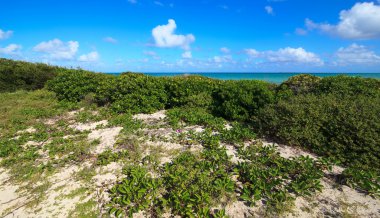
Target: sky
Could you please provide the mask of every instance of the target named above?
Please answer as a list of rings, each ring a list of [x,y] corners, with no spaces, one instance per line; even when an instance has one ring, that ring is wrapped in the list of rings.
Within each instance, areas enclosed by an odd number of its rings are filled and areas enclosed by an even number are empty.
[[[144,72],[375,72],[380,73],[380,0],[366,1],[342,0],[203,0],[72,0],[0,0],[0,57],[91,70],[99,72],[123,72],[127,71]]]

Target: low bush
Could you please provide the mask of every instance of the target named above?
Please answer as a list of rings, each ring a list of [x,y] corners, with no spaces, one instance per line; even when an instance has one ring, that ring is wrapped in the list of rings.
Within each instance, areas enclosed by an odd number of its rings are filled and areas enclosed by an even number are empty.
[[[264,135],[276,138],[283,142],[293,145],[305,147],[318,154],[333,158],[339,161],[345,165],[360,165],[369,166],[374,169],[380,169],[380,97],[367,97],[363,96],[356,98],[349,97],[343,98],[341,96],[329,95],[313,95],[309,94],[296,96],[287,100],[281,100],[275,104],[268,105],[260,110],[254,121]]]
[[[76,102],[83,100],[85,97],[91,93],[95,93],[97,88],[100,84],[100,81],[109,80],[112,76],[104,74],[98,74],[87,71],[81,70],[68,70],[59,73],[58,76],[48,82],[47,85],[48,89],[56,93],[59,100],[66,100]]]
[[[168,96],[168,100],[167,107],[169,108],[186,106],[187,107],[200,107],[209,108],[212,103],[212,94],[222,81],[220,81],[199,76],[186,76],[182,77],[165,78],[166,82],[166,92]]]
[[[187,124],[188,125],[200,125],[211,128],[215,130],[220,130],[224,129],[226,122],[223,118],[216,117],[209,113],[206,109],[202,108],[175,108],[168,110],[166,113],[168,122],[169,122],[173,127],[178,128],[180,123],[183,122]]]
[[[271,84],[265,82],[250,80],[252,81],[226,81],[220,85],[219,89],[214,93],[213,98],[214,99],[213,112],[218,116],[224,117],[229,120],[248,121],[252,116],[257,114],[258,110],[264,106],[274,101],[275,96],[271,86]]]
[[[66,70],[65,69],[45,64],[37,63],[32,63],[20,61],[16,61],[2,58],[0,58],[0,92],[12,92],[18,90],[34,90],[43,88],[48,80],[52,79],[56,76],[58,72]]]

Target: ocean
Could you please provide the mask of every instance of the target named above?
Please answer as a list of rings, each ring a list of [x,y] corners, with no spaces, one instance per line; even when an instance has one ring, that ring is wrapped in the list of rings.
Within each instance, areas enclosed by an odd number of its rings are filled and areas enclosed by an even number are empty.
[[[285,81],[289,78],[293,76],[301,74],[302,73],[145,73],[143,74],[154,76],[162,77],[167,76],[169,77],[174,76],[195,75],[199,75],[215,79],[228,80],[261,80],[273,83],[277,83],[277,84],[281,83]],[[352,76],[354,77],[373,78],[380,79],[380,73],[308,73],[316,76],[323,77],[342,75]],[[120,75],[120,73],[109,73],[115,75]]]

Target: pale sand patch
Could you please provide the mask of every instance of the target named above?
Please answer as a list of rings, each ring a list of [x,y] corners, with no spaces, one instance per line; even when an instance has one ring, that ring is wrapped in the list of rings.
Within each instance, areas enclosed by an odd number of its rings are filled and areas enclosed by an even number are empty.
[[[228,205],[225,207],[225,211],[227,216],[233,218],[241,218],[252,217],[254,213],[254,209],[246,205],[244,202],[241,201],[237,201],[233,203]]]
[[[0,169],[0,215],[1,217],[5,215],[7,213],[15,209],[20,205],[27,200],[26,196],[16,191],[20,188],[16,185],[12,185],[8,183],[7,182],[10,176],[4,169]],[[7,217],[11,217],[12,214],[11,214]],[[26,214],[21,214],[24,215]]]
[[[97,128],[99,126],[105,126],[109,123],[108,122],[107,120],[102,120],[102,121],[90,123],[78,123],[71,125],[68,126],[71,128],[80,131],[84,131],[93,130]]]
[[[15,133],[19,135],[21,134],[30,133],[35,133],[37,131],[34,127],[30,127],[24,130],[21,130],[17,132]]]
[[[237,164],[239,162],[244,162],[244,160],[239,158],[238,155],[237,149],[232,145],[221,143],[221,146],[225,146],[227,155],[231,158],[231,162]]]
[[[380,200],[365,195],[347,186],[342,186],[340,191],[337,187],[334,187],[334,183],[326,178],[324,178],[321,183],[324,187],[323,191],[319,193],[315,196],[307,199],[302,197],[297,198],[295,202],[295,207],[293,213],[285,215],[287,217],[324,217],[328,216],[333,217],[380,217]]]
[[[269,146],[274,145],[276,146],[276,150],[280,153],[280,156],[288,159],[292,157],[294,158],[297,157],[304,156],[308,156],[313,159],[316,160],[318,157],[316,155],[309,152],[303,150],[299,148],[285,145],[275,143],[271,142],[263,141],[262,140],[263,146]]]
[[[88,140],[92,141],[95,140],[99,139],[100,141],[99,145],[95,148],[93,152],[97,154],[99,154],[103,152],[108,149],[112,149],[116,141],[116,139],[120,132],[123,128],[121,127],[112,127],[114,128],[109,128],[96,130],[92,131],[88,136]]]
[[[149,123],[165,119],[166,117],[166,111],[164,110],[162,110],[152,114],[139,114],[133,115],[133,118],[136,119],[141,120],[146,123]]]

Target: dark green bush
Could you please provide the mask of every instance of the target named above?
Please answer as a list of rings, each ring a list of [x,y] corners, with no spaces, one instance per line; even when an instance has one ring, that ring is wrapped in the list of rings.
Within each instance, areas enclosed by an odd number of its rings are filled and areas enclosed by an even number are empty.
[[[313,95],[309,94],[296,96],[287,100],[280,100],[277,104],[268,105],[260,110],[254,120],[264,135],[276,138],[286,143],[308,148],[318,154],[334,158],[346,165],[356,164],[370,166],[375,169],[380,169],[380,97],[368,97],[362,96],[355,98],[330,95]]]
[[[67,70],[63,72],[60,72],[58,76],[52,80],[47,83],[48,89],[55,92],[59,100],[64,100],[73,101],[73,102],[82,100],[87,95],[91,93],[95,93],[97,88],[100,84],[100,80],[101,81],[109,80],[112,76],[104,74],[98,74],[87,71],[81,70]]]
[[[213,110],[216,115],[221,116],[229,120],[245,121],[249,120],[252,116],[257,114],[258,110],[267,104],[273,102],[275,97],[274,92],[271,88],[271,84],[265,82],[250,80],[252,81],[245,80],[247,81],[241,80],[243,81],[226,81],[220,85],[219,89],[213,94],[214,100]]]
[[[162,78],[158,78],[141,74],[126,73],[116,78],[115,88],[108,89],[113,91],[109,94],[111,99],[113,109],[118,112],[145,113],[151,113],[157,110],[164,109],[167,102],[167,95],[165,91],[165,80]]]
[[[167,83],[166,87],[166,91],[168,95],[168,101],[167,108],[186,106],[193,107],[203,107],[207,108],[211,106],[212,102],[212,94],[219,85],[220,81],[211,79],[205,77],[197,76],[188,76],[184,77],[180,77],[166,78]]]
[[[281,98],[289,96],[308,93],[314,90],[321,80],[321,78],[319,77],[307,74],[300,74],[302,75],[297,75],[290,78],[279,86],[277,88],[277,98]]]
[[[0,92],[12,92],[18,90],[34,90],[43,88],[46,82],[51,79],[55,77],[58,72],[66,69],[39,63],[35,64],[21,61],[16,61],[0,58]]]
[[[332,77],[325,77],[318,83],[312,93],[319,94],[332,94],[336,96],[340,96],[343,97],[363,95],[366,96],[380,96],[380,80],[376,79],[366,78],[355,77],[343,76],[336,76]]]

